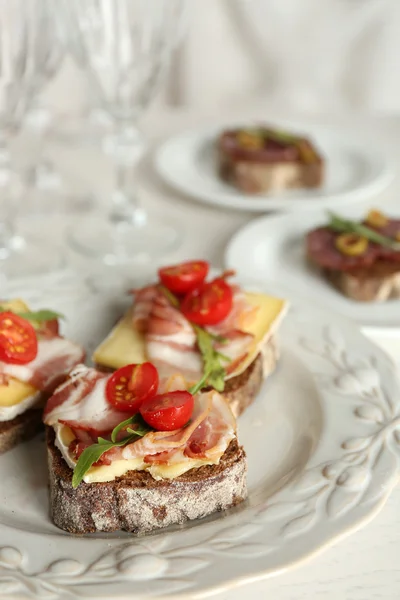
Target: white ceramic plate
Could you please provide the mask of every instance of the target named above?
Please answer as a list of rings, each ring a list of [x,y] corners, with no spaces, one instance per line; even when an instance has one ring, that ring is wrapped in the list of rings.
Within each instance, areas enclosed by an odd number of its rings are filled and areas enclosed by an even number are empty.
[[[395,299],[382,303],[360,303],[346,297],[330,285],[305,259],[305,236],[307,232],[317,226],[327,222],[327,214],[321,210],[304,212],[300,220],[294,213],[280,216],[262,217],[246,225],[235,234],[229,243],[226,251],[225,260],[228,267],[236,269],[239,276],[261,281],[280,281],[295,294],[335,311],[356,322],[369,334],[382,335],[398,335],[400,331],[400,301]],[[354,208],[339,212],[354,219],[361,219],[366,211]]]
[[[383,152],[371,140],[355,138],[347,131],[312,125],[307,125],[306,134],[314,139],[326,159],[327,171],[325,184],[317,190],[293,190],[286,192],[261,196],[245,195],[221,180],[217,174],[216,167],[215,141],[220,131],[235,125],[222,123],[219,127],[191,131],[172,137],[159,148],[155,156],[155,166],[160,176],[170,185],[187,195],[206,203],[242,210],[259,212],[273,210],[286,211],[303,209],[317,206],[325,208],[341,204],[363,200],[382,191],[392,179],[394,172]],[[304,133],[304,127],[291,123],[276,123],[280,127]]]
[[[41,438],[23,445],[0,457],[0,597],[21,596],[37,599],[106,598],[177,596],[188,593],[194,598],[200,598],[258,578],[264,578],[288,569],[369,520],[382,505],[398,478],[400,392],[393,365],[383,352],[366,339],[350,324],[331,314],[304,308],[294,303],[284,324],[281,336],[282,356],[277,372],[267,381],[255,403],[240,420],[240,437],[248,456],[249,500],[235,510],[178,528],[138,538],[124,533],[95,536],[70,536],[55,527],[49,518],[45,448]],[[65,288],[60,296],[33,296],[35,306],[52,306],[68,315],[66,334],[87,345],[89,351],[107,333],[122,308],[101,295],[90,295],[88,290],[76,290],[68,294]]]

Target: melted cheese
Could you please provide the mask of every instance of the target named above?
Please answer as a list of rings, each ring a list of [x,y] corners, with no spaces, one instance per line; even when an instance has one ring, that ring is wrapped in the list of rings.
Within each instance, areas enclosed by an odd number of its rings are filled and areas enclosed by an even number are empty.
[[[176,457],[173,464],[163,465],[148,464],[144,462],[142,458],[114,460],[111,465],[103,465],[95,467],[91,467],[84,476],[84,483],[93,483],[113,481],[116,478],[125,475],[128,471],[137,470],[145,470],[149,472],[155,480],[159,480],[166,479],[170,480],[178,477],[191,469],[200,467],[206,465],[215,464],[219,461],[219,457],[214,461],[207,459],[195,459],[181,455]],[[56,445],[59,449],[68,465],[73,469],[77,462],[72,458],[68,450],[70,443],[75,439],[73,433],[69,427],[62,425],[56,428]]]
[[[13,312],[29,312],[29,307],[23,300],[19,299],[12,299],[14,300],[4,301],[0,301],[0,306],[3,308],[9,309]]]
[[[13,378],[11,378],[8,383],[8,385],[0,385],[0,407],[8,407],[13,406],[23,401],[33,395],[37,393],[38,390],[33,386],[29,384],[25,383]]]
[[[36,399],[37,389],[31,385],[11,377],[7,385],[0,385],[0,407],[12,407],[24,401],[30,402],[28,399],[33,398],[33,403]],[[1,307],[17,312],[25,312],[29,311],[29,307],[20,298],[8,301],[0,301]],[[10,411],[5,410],[1,412],[6,416],[8,411],[9,413],[9,420],[15,417],[15,410]]]
[[[237,376],[244,372],[248,367],[252,363],[273,334],[277,331],[287,310],[287,302],[284,300],[258,293],[246,292],[246,299],[252,306],[256,306],[258,309],[252,322],[245,326],[243,330],[247,333],[254,335],[252,346],[245,361],[243,361],[237,369],[228,376],[231,378]]]
[[[116,369],[131,363],[140,363],[147,360],[144,337],[134,329],[132,322],[132,308],[117,325],[99,347],[94,352],[93,359],[97,364]],[[263,294],[247,292],[246,297],[249,303],[258,308],[255,318],[244,330],[255,336],[252,347],[247,358],[230,377],[239,375],[252,363],[264,344],[277,329],[286,311],[287,306],[284,300]]]
[[[141,363],[146,360],[144,337],[134,329],[132,322],[132,309],[130,309],[120,322],[116,326],[109,335],[95,351],[93,357],[95,363],[115,369],[117,369],[127,364]]]

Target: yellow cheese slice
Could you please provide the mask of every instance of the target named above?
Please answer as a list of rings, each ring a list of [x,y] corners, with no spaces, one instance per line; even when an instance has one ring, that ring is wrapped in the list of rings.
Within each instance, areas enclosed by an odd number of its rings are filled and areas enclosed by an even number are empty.
[[[244,325],[243,330],[254,335],[254,339],[245,361],[242,362],[236,370],[229,375],[229,378],[237,376],[244,372],[255,359],[263,346],[277,330],[287,310],[287,302],[282,299],[258,293],[246,292],[246,300],[253,306],[258,308],[255,316],[251,323]]]
[[[14,299],[12,300],[4,301],[0,301],[0,303],[1,307],[12,311],[13,312],[29,312],[29,309],[30,310],[28,306],[23,300],[19,299]]]
[[[0,406],[13,406],[21,402],[27,398],[37,393],[37,389],[31,385],[22,382],[16,379],[12,378],[8,381],[8,385],[0,385]],[[13,299],[15,300],[3,301],[0,302],[1,307],[8,309],[14,312],[26,312],[30,310],[27,304],[20,299]]]
[[[0,385],[0,406],[3,407],[9,406],[13,406],[21,402],[27,398],[32,396],[37,393],[38,390],[33,386],[20,381],[13,378],[11,378],[8,383],[8,385]]]
[[[140,333],[135,330],[132,324],[132,309],[130,309],[125,316],[116,326],[109,335],[95,351],[93,357],[94,362],[100,365],[117,369],[127,364],[143,362],[147,360],[144,338]],[[251,350],[247,358],[230,377],[236,376],[243,372],[255,358],[260,351],[260,347],[276,330],[286,311],[286,300],[258,293],[246,292],[246,300],[258,309],[255,317],[249,325],[243,327],[245,331],[255,336]]]
[[[122,476],[129,471],[134,470],[148,470],[154,479],[158,480],[163,479],[174,479],[193,468],[198,468],[205,465],[212,464],[206,460],[192,459],[188,457],[184,461],[171,465],[150,465],[143,462],[142,459],[119,460],[113,461],[111,465],[104,465],[96,467],[91,467],[85,475],[84,480],[87,483],[92,483],[112,481],[116,478]]]
[[[164,479],[174,479],[193,468],[197,468],[204,465],[214,464],[206,459],[193,459],[189,457],[185,457],[183,461],[178,460],[175,464],[165,465],[146,464],[141,458],[125,460],[123,459],[113,461],[111,465],[103,465],[90,468],[85,475],[84,480],[87,483],[94,483],[112,481],[116,478],[122,476],[129,471],[134,470],[148,470],[155,480]],[[63,454],[68,452],[68,447],[75,437],[72,431],[69,427],[64,425],[59,430],[57,434],[63,450]]]
[[[132,309],[130,309],[120,322],[116,326],[109,335],[95,351],[93,357],[94,362],[100,365],[116,369],[128,364],[141,363],[147,360],[145,352],[145,344],[144,337],[134,329],[132,322]]]

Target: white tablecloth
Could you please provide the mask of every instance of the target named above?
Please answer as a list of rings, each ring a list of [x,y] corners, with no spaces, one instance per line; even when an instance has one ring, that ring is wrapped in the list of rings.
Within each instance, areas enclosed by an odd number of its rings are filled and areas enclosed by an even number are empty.
[[[302,566],[267,580],[258,581],[218,595],[219,600],[240,600],[244,597],[254,600],[268,598],[276,600],[337,600],[367,600],[378,599],[395,600],[400,597],[400,489],[396,488],[380,513],[371,523]],[[175,218],[185,231],[185,238],[179,250],[163,258],[163,262],[198,257],[207,258],[217,266],[222,266],[224,249],[231,235],[241,226],[257,215],[218,209],[184,198],[163,185],[155,175],[151,167],[151,160],[145,160],[138,174],[138,182],[142,189],[143,200],[149,210]],[[52,144],[51,154],[60,158],[66,169],[77,174],[106,199],[112,180],[112,171],[109,163],[94,146],[80,144],[79,149]],[[153,145],[169,134],[186,128],[217,121],[221,118],[248,116],[254,118],[265,116],[265,106],[239,108],[230,115],[200,115],[181,111],[160,113],[159,109],[150,111],[144,122],[144,127]],[[382,118],[351,115],[345,118],[329,118],[329,125],[348,126],[353,132],[362,131],[372,132],[380,143],[389,150],[396,163],[400,166],[400,118]],[[373,205],[384,203],[395,205],[392,211],[400,212],[400,178],[398,176],[391,187]],[[391,354],[400,366],[400,338],[384,339],[375,340]]]

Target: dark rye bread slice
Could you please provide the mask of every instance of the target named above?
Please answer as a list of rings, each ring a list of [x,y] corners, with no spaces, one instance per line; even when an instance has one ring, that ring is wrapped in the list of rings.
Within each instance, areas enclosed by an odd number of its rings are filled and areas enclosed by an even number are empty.
[[[54,443],[55,437],[54,430],[50,427],[46,427],[46,432],[50,481],[50,512],[55,525],[68,532],[78,534],[124,530],[138,534],[148,532],[174,524],[181,524],[188,520],[198,519],[215,512],[224,510],[242,502],[247,496],[246,474],[247,466],[244,450],[238,444],[237,439],[233,440],[217,465],[211,465],[193,469],[173,480],[156,481],[150,474],[144,471],[131,471],[111,482],[97,483],[81,483],[76,489],[72,489],[72,471],[65,462],[60,452]]]
[[[233,413],[236,418],[241,415],[244,411],[255,399],[266,376],[270,375],[275,370],[279,355],[277,345],[274,337],[271,337],[265,345],[262,350],[244,372],[237,376],[227,380],[224,391],[224,396],[227,400]],[[103,372],[113,372],[114,369],[106,367],[102,365],[96,364],[96,368]]]
[[[32,438],[38,434],[43,428],[42,418],[43,408],[32,408],[19,415],[13,419],[8,421],[0,421],[0,455],[10,450],[19,444]]]
[[[337,270],[327,269],[323,269],[324,275],[333,286],[348,297],[354,300],[362,302],[380,302],[388,300],[390,298],[400,298],[400,263],[382,260],[369,267],[357,268],[346,272]]]

